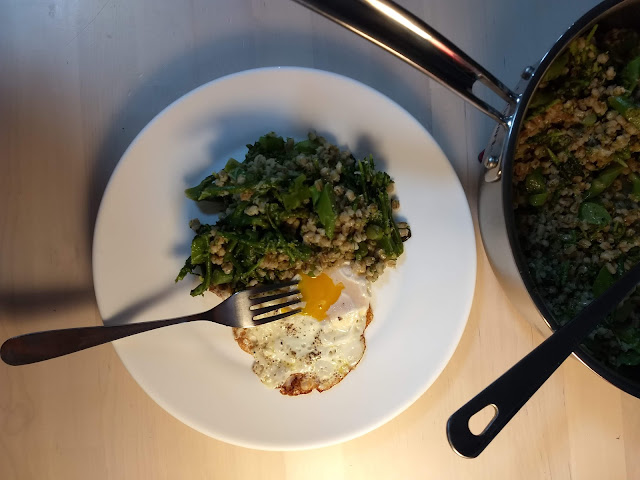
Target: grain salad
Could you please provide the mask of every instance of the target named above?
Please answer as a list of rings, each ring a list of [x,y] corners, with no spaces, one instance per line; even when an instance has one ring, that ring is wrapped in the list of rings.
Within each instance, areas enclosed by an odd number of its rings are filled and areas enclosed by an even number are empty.
[[[300,273],[315,275],[325,270],[348,263],[355,272],[374,282],[387,267],[393,267],[403,251],[403,244],[411,235],[408,223],[394,221],[393,210],[399,208],[399,201],[394,195],[394,184],[389,174],[376,170],[372,156],[358,160],[349,152],[312,133],[305,140],[297,142],[269,133],[250,146],[243,162],[231,158],[223,169],[207,177],[198,185],[186,190],[187,197],[195,201],[216,201],[224,207],[215,225],[202,224],[195,218],[189,226],[197,233],[192,242],[191,253],[176,280],[180,280],[190,273],[199,275],[203,281],[190,293],[197,296],[210,289],[222,296],[259,284],[289,280]]]
[[[571,319],[640,260],[640,33],[630,30],[616,29],[600,34],[595,26],[590,33],[573,41],[548,69],[529,105],[529,109],[518,139],[513,172],[514,208],[519,240],[535,285],[552,314],[561,325]],[[594,356],[614,367],[640,365],[640,290],[636,289],[591,335],[584,345]]]

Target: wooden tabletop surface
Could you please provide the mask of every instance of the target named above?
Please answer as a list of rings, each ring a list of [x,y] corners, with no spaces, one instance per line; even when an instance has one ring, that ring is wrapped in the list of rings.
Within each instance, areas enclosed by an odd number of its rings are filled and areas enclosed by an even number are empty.
[[[101,324],[93,292],[90,258],[92,231],[101,195],[115,164],[138,132],[164,107],[196,86],[223,75],[258,66],[299,65],[334,71],[367,83],[401,104],[431,131],[454,165],[475,213],[476,186],[480,171],[476,156],[483,148],[493,123],[441,86],[376,47],[288,0],[0,0],[0,340],[30,331]],[[504,295],[489,266],[478,236],[478,273],[475,297],[469,321],[456,353],[438,380],[415,404],[391,422],[356,440],[318,450],[284,453],[248,450],[211,439],[179,422],[152,401],[124,369],[111,344],[29,367],[0,366],[0,479],[369,479],[640,479],[640,401],[612,387],[574,359],[568,360],[477,460],[460,459],[448,446],[444,426],[450,414],[540,342],[543,337],[523,320]],[[596,0],[485,0],[402,0],[401,4],[426,20],[509,85],[514,85],[523,67],[536,62],[570,23],[594,4]]]

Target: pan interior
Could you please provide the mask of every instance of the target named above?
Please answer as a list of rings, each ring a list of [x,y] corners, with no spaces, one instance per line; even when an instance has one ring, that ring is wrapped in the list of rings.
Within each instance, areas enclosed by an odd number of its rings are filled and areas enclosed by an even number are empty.
[[[554,331],[559,328],[559,323],[546,305],[536,287],[528,268],[526,258],[522,252],[516,231],[512,192],[512,180],[513,159],[519,131],[526,113],[526,107],[545,72],[551,63],[561,54],[574,38],[584,34],[597,24],[599,32],[615,28],[632,28],[640,31],[640,0],[604,1],[575,22],[547,53],[522,93],[522,100],[514,119],[504,153],[502,190],[503,207],[509,240],[519,272],[532,299],[549,328]],[[617,387],[634,396],[640,398],[640,366],[613,368],[596,359],[581,346],[575,354],[582,362],[599,375]]]

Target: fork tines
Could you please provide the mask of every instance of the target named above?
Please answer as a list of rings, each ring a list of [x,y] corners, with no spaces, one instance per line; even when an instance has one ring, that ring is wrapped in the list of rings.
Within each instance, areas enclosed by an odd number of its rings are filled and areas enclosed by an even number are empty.
[[[251,299],[259,297],[257,296],[265,295],[271,292],[282,290],[287,287],[290,287],[298,284],[300,280],[291,280],[291,281],[275,284],[271,284],[263,285],[255,287],[251,287],[249,291]]]
[[[301,303],[302,298],[299,290],[297,286],[298,281],[292,281],[276,285],[266,285],[252,289],[251,293],[249,297],[250,303],[250,312],[255,325],[274,321],[300,312],[303,308],[289,308]]]

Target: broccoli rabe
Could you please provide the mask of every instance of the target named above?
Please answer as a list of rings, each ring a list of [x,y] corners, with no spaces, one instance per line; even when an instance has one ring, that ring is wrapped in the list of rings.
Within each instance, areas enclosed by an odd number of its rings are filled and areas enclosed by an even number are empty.
[[[231,158],[222,170],[207,177],[197,185],[184,191],[190,200],[220,203],[225,211],[214,225],[199,225],[192,243],[191,254],[175,280],[182,280],[189,273],[201,276],[201,283],[190,294],[200,295],[215,285],[232,292],[257,283],[268,283],[290,277],[298,272],[312,273],[332,262],[358,261],[368,268],[399,258],[403,251],[403,241],[393,217],[389,192],[394,184],[388,174],[376,170],[372,156],[359,161],[318,137],[310,135],[308,139],[298,142],[268,133],[253,144],[247,145],[248,151],[243,163]],[[340,214],[346,214],[350,221],[339,222]]]

